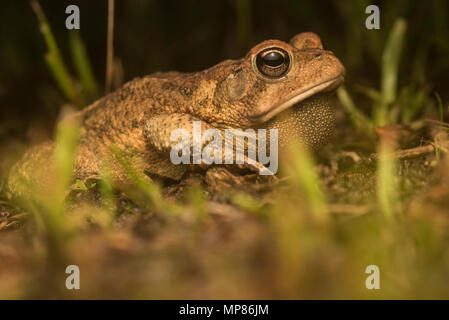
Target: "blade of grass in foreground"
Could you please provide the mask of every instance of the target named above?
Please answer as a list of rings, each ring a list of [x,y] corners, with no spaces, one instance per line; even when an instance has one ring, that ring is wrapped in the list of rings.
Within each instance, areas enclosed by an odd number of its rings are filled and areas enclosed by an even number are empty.
[[[147,194],[152,203],[157,210],[162,208],[163,201],[161,193],[159,186],[153,183],[149,182],[147,177],[142,173],[137,170],[130,162],[120,149],[116,146],[111,146],[110,149],[113,154],[118,162],[124,170],[128,176],[131,181],[141,190]]]
[[[206,219],[208,216],[206,209],[206,203],[205,199],[203,195],[203,191],[200,186],[195,186],[188,191],[188,198],[195,210],[199,219],[202,220]]]
[[[444,111],[443,104],[441,98],[439,94],[435,92],[435,95],[437,102],[439,113],[439,121],[442,123],[444,123]],[[435,149],[436,159],[439,160],[440,160],[440,148],[438,147],[438,143],[435,143]],[[440,129],[444,131],[444,127],[440,126]]]
[[[89,60],[86,49],[78,31],[76,30],[71,30],[69,33],[69,38],[71,50],[72,58],[74,62],[79,78],[83,87],[90,96],[96,96],[98,92],[98,86],[95,80]]]
[[[319,178],[316,172],[314,161],[310,153],[303,145],[299,143],[291,150],[293,162],[292,165],[288,172],[292,175],[294,188],[297,188],[300,193],[304,195],[304,198],[314,217],[319,222],[325,222],[329,220],[329,213],[323,192],[320,186]]]
[[[442,124],[444,121],[444,109],[442,101],[440,95],[436,92],[435,91],[435,96],[437,100],[437,102],[439,113],[439,120]]]
[[[63,93],[73,104],[80,105],[82,104],[81,98],[78,93],[74,85],[74,82],[67,69],[63,61],[59,50],[46,17],[37,0],[31,0],[31,5],[39,21],[40,30],[43,35],[49,51],[45,55],[45,59],[58,85]]]
[[[64,201],[67,195],[67,190],[71,183],[72,179],[73,168],[76,148],[78,140],[78,123],[75,121],[63,121],[58,127],[56,138],[54,153],[54,181],[52,187],[51,193],[48,198],[44,199],[44,206],[47,212],[46,220],[51,227],[51,229],[63,230],[63,213]],[[58,232],[53,230],[52,232]]]
[[[45,172],[33,172],[30,174],[36,174],[35,178],[31,179],[32,183],[27,186],[29,196],[22,200],[27,207],[34,216],[39,230],[42,233],[48,259],[55,261],[61,261],[64,255],[64,248],[68,233],[70,228],[64,215],[65,209],[65,200],[72,177],[74,159],[76,147],[78,139],[78,123],[74,122],[66,121],[58,126],[55,145],[50,154],[50,158],[46,159],[44,163],[38,162],[35,166]],[[46,166],[42,169],[38,166]]]
[[[397,182],[397,161],[394,155],[394,147],[395,141],[391,140],[393,137],[381,136],[378,151],[379,155],[378,159],[377,178],[377,196],[381,211],[384,217],[388,223],[393,222],[400,213],[401,207],[398,191],[399,186]]]
[[[403,46],[407,25],[405,20],[399,17],[395,22],[386,44],[382,57],[381,93],[381,105],[375,109],[375,122],[376,126],[383,126],[388,124],[388,111],[390,104],[395,101],[397,92],[397,80],[400,58]]]
[[[349,115],[351,121],[356,128],[364,132],[371,137],[374,133],[373,130],[373,125],[372,121],[368,118],[361,112],[358,110],[349,94],[343,85],[337,91],[337,95],[345,110]]]

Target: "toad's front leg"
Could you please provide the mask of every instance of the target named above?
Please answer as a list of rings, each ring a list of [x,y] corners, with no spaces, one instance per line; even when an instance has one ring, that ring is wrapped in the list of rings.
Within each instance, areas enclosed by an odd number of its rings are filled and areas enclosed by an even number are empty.
[[[145,125],[143,130],[143,134],[149,145],[170,160],[173,165],[177,165],[183,167],[185,171],[196,165],[204,169],[208,169],[218,164],[234,165],[237,151],[233,143],[234,137],[230,137],[231,141],[227,141],[228,135],[223,133],[225,130],[220,130],[197,118],[188,114],[165,114],[152,117]],[[242,153],[241,157],[244,163],[236,165],[250,170],[259,172],[268,169],[262,164]],[[244,153],[244,148],[239,149]],[[152,172],[151,167],[148,171]]]

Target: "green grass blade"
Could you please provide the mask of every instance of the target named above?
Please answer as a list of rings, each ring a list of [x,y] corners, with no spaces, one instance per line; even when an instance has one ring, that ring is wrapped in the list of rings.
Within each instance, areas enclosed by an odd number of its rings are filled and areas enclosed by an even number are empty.
[[[401,110],[401,121],[403,124],[407,124],[414,120],[421,111],[427,106],[429,98],[427,94],[424,90],[419,90],[414,92],[407,88],[403,95],[403,98],[399,97],[398,100],[403,105],[407,107]]]
[[[45,55],[45,59],[57,83],[65,97],[71,102],[77,105],[81,105],[81,99],[74,85],[74,82],[67,69],[62,58],[47,19],[37,0],[32,0],[31,3],[33,9],[38,19],[41,32],[47,45],[48,51]]]
[[[78,138],[78,124],[75,122],[69,121],[65,121],[59,125],[56,141],[55,149],[54,154],[55,161],[56,173],[58,177],[58,181],[59,187],[65,189],[69,185],[72,178],[72,174],[74,159],[75,149],[77,144]]]
[[[389,223],[393,222],[400,212],[400,201],[398,191],[399,186],[397,182],[397,162],[394,157],[393,148],[389,147],[388,142],[380,142],[377,173],[377,196],[380,208],[385,220]]]
[[[435,92],[435,95],[437,102],[439,113],[439,118],[440,122],[444,122],[444,109],[443,104],[441,98],[439,94]]]
[[[150,182],[144,173],[139,172],[132,164],[123,153],[117,146],[111,146],[110,149],[116,159],[120,165],[124,170],[131,181],[141,190],[146,193],[154,206],[158,209],[162,208],[163,201],[160,189],[158,185]]]
[[[435,91],[435,95],[437,102],[439,113],[439,119],[441,123],[444,123],[444,109],[442,101],[440,95],[436,92]],[[435,143],[435,149],[436,159],[439,160],[441,155],[440,148],[437,146],[439,145],[436,140]],[[440,126],[440,130],[444,130],[444,126]]]
[[[388,124],[388,109],[391,103],[395,101],[397,93],[397,78],[400,59],[404,41],[407,25],[405,20],[399,17],[395,22],[392,29],[383,52],[381,69],[382,74],[381,79],[381,92],[382,102],[378,111],[376,119],[376,126],[382,126]]]
[[[202,188],[198,186],[196,186],[188,190],[188,198],[191,204],[194,208],[196,212],[197,216],[197,217],[200,221],[205,219],[209,216],[206,210],[206,203]]]
[[[357,108],[354,103],[351,97],[343,85],[337,91],[337,95],[345,110],[349,115],[351,121],[356,128],[364,132],[370,136],[374,134],[372,121],[361,112]]]
[[[43,195],[42,198],[35,199],[34,211],[36,216],[40,216],[45,226],[45,232],[49,242],[49,251],[59,256],[63,255],[62,251],[63,239],[67,234],[69,227],[66,222],[66,217],[64,216],[65,204],[65,200],[68,193],[68,189],[72,181],[73,166],[75,157],[75,153],[79,135],[78,124],[76,121],[64,121],[57,127],[56,140],[52,158],[53,164],[51,175],[53,177],[48,194]]]
[[[78,31],[76,30],[71,30],[69,33],[69,39],[72,57],[74,64],[78,74],[80,80],[83,87],[89,95],[94,96],[98,95],[98,86],[93,74],[89,58],[88,57],[86,49]]]
[[[313,214],[314,218],[319,222],[325,222],[329,220],[329,213],[323,192],[321,188],[321,183],[317,174],[315,164],[311,154],[300,142],[292,149],[293,163],[293,167],[287,171],[292,175],[293,181],[293,186],[297,189],[299,193],[304,195],[304,199],[307,199],[307,204]]]

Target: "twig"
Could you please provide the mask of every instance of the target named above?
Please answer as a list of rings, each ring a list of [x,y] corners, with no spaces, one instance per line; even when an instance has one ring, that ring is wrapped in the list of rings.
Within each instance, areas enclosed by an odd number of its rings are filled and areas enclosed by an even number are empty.
[[[425,154],[431,153],[435,151],[435,147],[432,145],[427,145],[425,146],[417,147],[398,151],[395,153],[395,157],[399,159],[413,158],[421,156]]]
[[[113,43],[114,21],[114,0],[108,0],[108,19],[107,42],[107,59],[106,70],[105,89],[105,93],[109,93],[111,90],[112,79],[113,73]]]
[[[449,128],[449,123],[442,122],[437,120],[429,119],[424,119],[424,121],[432,124],[447,128]]]
[[[436,145],[432,144],[424,146],[407,149],[398,151],[393,154],[396,159],[400,159],[415,158],[429,153],[433,153],[438,146],[439,149],[442,146],[449,145],[449,140],[448,140],[441,143],[441,146],[440,145]],[[378,154],[371,154],[370,159],[374,160],[378,158]]]

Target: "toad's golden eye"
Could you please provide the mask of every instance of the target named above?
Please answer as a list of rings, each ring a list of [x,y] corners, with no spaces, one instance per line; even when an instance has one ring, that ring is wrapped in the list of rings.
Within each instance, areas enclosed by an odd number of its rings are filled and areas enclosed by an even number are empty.
[[[256,58],[256,66],[259,72],[265,76],[271,78],[277,78],[281,77],[286,74],[289,68],[290,63],[290,59],[288,54],[285,50],[275,47],[265,49],[259,53]]]

